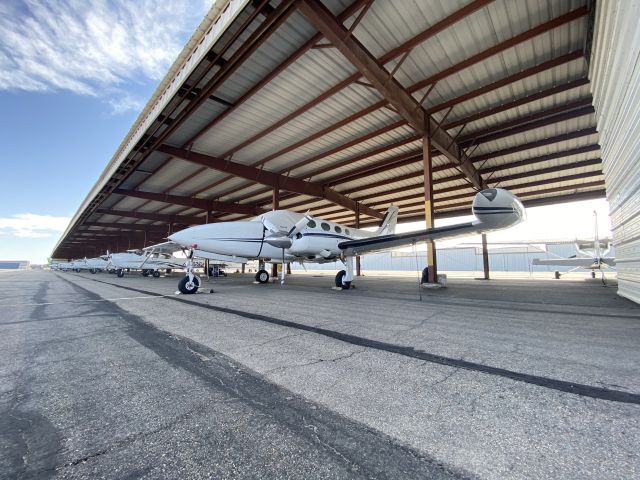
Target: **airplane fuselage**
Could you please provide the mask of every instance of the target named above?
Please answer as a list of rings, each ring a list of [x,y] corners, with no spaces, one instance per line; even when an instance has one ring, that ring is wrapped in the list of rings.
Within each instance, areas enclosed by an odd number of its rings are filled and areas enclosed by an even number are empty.
[[[304,215],[286,211],[267,212],[255,220],[227,222],[216,224],[208,224],[189,228],[187,233],[178,232],[169,237],[180,244],[195,246],[199,250],[254,259],[264,259],[274,262],[281,262],[283,258],[283,248],[265,227],[264,219],[283,231],[289,231],[295,224],[303,219]],[[297,261],[316,262],[320,263],[337,259],[342,254],[338,244],[345,241],[372,236],[371,232],[359,230],[316,218],[310,218],[297,234],[290,239],[290,246],[284,248],[284,262]]]

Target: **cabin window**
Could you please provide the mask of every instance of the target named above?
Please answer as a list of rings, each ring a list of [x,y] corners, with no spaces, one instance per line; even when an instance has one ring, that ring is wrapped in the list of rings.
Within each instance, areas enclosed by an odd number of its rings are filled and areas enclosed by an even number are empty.
[[[336,225],[334,228],[335,232],[338,233],[342,233],[342,231],[341,227]]]
[[[307,226],[307,227],[311,228],[315,228],[316,226],[316,222],[312,219],[308,221]]]
[[[330,229],[330,228],[329,224],[328,224],[324,222],[321,223],[321,228],[325,231],[329,231]]]

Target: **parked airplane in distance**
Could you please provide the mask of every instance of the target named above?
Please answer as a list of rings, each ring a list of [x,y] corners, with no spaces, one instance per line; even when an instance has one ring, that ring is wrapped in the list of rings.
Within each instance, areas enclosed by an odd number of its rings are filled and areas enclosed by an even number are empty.
[[[594,240],[576,240],[575,244],[577,252],[582,256],[574,256],[567,258],[543,259],[533,259],[532,265],[570,266],[575,267],[566,273],[569,273],[579,269],[591,270],[592,278],[595,278],[595,270],[600,270],[603,284],[606,285],[603,269],[609,268],[615,266],[616,262],[614,257],[606,257],[611,247],[611,243],[609,239],[601,241],[599,238],[597,218],[597,213],[593,211],[595,227]],[[555,278],[559,279],[561,275],[559,271],[555,271]]]
[[[118,277],[123,277],[125,270],[140,270],[143,276],[147,276],[160,277],[160,270],[183,268],[187,259],[174,257],[170,254],[138,250],[128,250],[130,251],[119,253],[113,253],[108,255],[109,261],[108,269],[114,269]]]
[[[190,258],[198,252],[202,254],[223,255],[259,260],[260,268],[256,275],[256,282],[267,283],[270,275],[264,268],[264,263],[307,262],[324,263],[341,259],[347,269],[338,272],[335,278],[335,286],[348,291],[353,280],[353,260],[356,255],[406,246],[425,241],[503,229],[521,222],[525,217],[525,209],[518,198],[506,190],[494,188],[483,190],[476,194],[472,207],[476,221],[400,234],[394,234],[399,210],[396,206],[390,206],[379,229],[374,232],[352,228],[309,215],[285,210],[278,210],[265,213],[250,221],[231,221],[195,226],[177,232],[169,236],[170,240],[191,250]],[[179,290],[186,294],[197,292],[201,281],[193,272],[192,266],[188,263],[186,276],[179,283]],[[283,285],[286,269],[282,268],[281,281]]]

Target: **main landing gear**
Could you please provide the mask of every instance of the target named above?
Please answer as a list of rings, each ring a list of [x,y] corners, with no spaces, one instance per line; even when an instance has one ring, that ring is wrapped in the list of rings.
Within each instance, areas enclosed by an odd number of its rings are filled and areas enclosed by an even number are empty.
[[[268,283],[269,279],[269,274],[266,270],[262,269],[256,273],[255,277],[255,281],[264,284]]]
[[[346,270],[341,270],[336,274],[335,279],[335,287],[339,289],[345,290],[349,290],[354,277],[353,272],[353,257],[348,255],[343,261],[344,265],[345,263]]]

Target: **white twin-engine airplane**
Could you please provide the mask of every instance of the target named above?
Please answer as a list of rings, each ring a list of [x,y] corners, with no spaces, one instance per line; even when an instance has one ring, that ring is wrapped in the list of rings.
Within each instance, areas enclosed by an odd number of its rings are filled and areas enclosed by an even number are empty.
[[[476,221],[400,234],[394,234],[399,207],[390,206],[379,229],[373,232],[348,227],[305,214],[284,210],[278,210],[265,213],[250,221],[234,221],[200,225],[188,228],[170,235],[170,240],[191,250],[189,258],[211,254],[232,256],[236,262],[245,262],[249,259],[258,259],[260,268],[256,275],[256,282],[267,283],[270,275],[264,268],[264,263],[307,262],[323,263],[340,259],[347,269],[339,271],[335,278],[336,287],[348,290],[353,280],[353,260],[356,255],[406,246],[425,241],[509,228],[525,219],[525,210],[519,199],[506,190],[494,188],[480,191],[475,197],[472,208]],[[187,262],[187,276],[180,281],[179,290],[184,294],[196,293],[200,285],[200,279],[194,275],[192,266]],[[286,269],[282,268],[281,283],[283,283]]]

